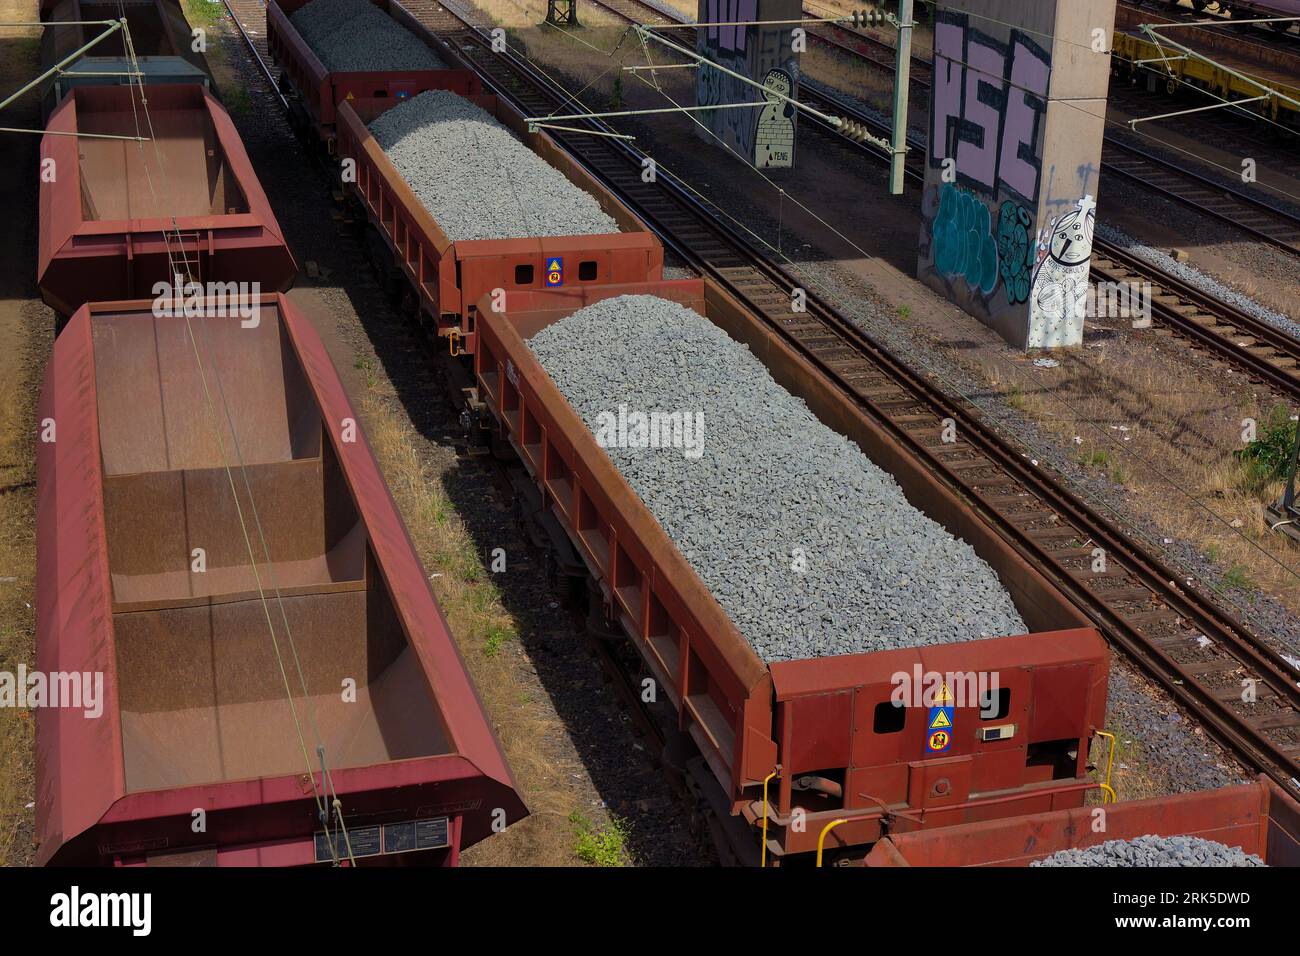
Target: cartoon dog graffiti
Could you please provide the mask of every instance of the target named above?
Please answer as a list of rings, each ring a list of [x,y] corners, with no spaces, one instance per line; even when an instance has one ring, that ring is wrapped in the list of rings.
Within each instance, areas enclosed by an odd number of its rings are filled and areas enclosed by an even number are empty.
[[[1038,262],[1032,281],[1030,327],[1028,347],[1037,348],[1076,345],[1082,342],[1095,220],[1096,203],[1092,196],[1086,194],[1072,210],[1057,219],[1040,234],[1038,242]]]
[[[760,168],[793,166],[794,127],[794,107],[788,100],[781,98],[790,96],[793,86],[790,75],[782,69],[770,69],[765,77],[763,83],[766,102],[760,112],[755,139],[755,167]]]

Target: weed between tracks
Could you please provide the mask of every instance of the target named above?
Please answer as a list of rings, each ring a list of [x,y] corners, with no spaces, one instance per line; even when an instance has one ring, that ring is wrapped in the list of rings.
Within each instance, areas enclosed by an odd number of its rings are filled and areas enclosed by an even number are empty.
[[[529,697],[520,693],[520,673],[529,665],[518,645],[515,622],[503,606],[497,589],[437,476],[419,459],[415,430],[377,379],[368,375],[367,391],[359,403],[371,444],[473,679],[504,748],[506,756],[531,816],[465,852],[465,865],[559,866],[576,864],[617,865],[628,860],[621,828],[613,818],[603,825],[593,823],[576,807],[581,801],[574,784],[579,769],[553,757],[547,742],[562,737],[565,729],[556,720],[542,716]],[[587,821],[575,840],[575,819]]]

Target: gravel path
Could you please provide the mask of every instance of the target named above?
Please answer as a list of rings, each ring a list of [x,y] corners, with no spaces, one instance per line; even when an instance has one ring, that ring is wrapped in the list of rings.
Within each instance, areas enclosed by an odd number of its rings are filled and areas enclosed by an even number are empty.
[[[324,65],[331,71],[351,71],[355,72],[446,69],[446,65],[421,40],[367,0],[314,0],[290,16],[291,22]]]
[[[486,112],[458,95],[443,91],[429,91],[385,112],[369,125],[373,135],[433,217],[452,241],[607,234],[620,232],[617,223],[601,209],[595,197],[573,184]]]
[[[1228,847],[1219,843],[1195,837],[1182,836],[1164,837],[1145,835],[1130,841],[1114,840],[1087,848],[1063,850],[1041,860],[1029,863],[1033,867],[1245,867],[1266,865],[1259,856],[1244,853],[1240,847]]]
[[[540,361],[630,483],[760,656],[767,662],[876,651],[1024,633],[1025,625],[993,571],[972,549],[908,503],[893,478],[873,464],[852,442],[820,423],[803,402],[777,385],[761,362],[714,324],[685,306],[651,296],[623,296],[596,303],[545,329],[529,341]],[[629,411],[683,413],[694,421],[703,441],[695,447],[639,447],[631,428],[626,446],[605,431],[622,406]]]

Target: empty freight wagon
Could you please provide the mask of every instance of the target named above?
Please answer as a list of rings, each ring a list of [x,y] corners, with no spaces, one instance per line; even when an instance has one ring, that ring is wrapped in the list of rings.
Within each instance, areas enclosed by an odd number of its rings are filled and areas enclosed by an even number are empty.
[[[157,864],[188,860],[233,866],[422,860],[452,866],[460,851],[525,812],[490,726],[333,366],[313,329],[281,296],[264,297],[255,328],[233,318],[155,318],[146,302],[83,306],[57,340],[41,398],[40,417],[57,423],[57,440],[40,445],[38,461],[37,659],[42,671],[104,674],[102,716],[45,707],[37,713],[39,861],[48,863]],[[331,811],[322,822],[318,799],[328,808],[337,792],[348,839]],[[204,833],[191,828],[196,808],[207,816]]]
[[[45,25],[41,40],[41,70],[51,69],[105,33],[105,24],[94,22],[125,19],[136,66],[143,75],[138,82],[151,86],[162,84],[198,84],[211,89],[211,72],[203,54],[195,51],[194,36],[177,0],[115,0],[106,3],[87,0],[42,0],[41,19]],[[128,85],[138,81],[130,73],[132,64],[127,52],[126,35],[120,30],[93,44],[89,51],[61,69],[45,86],[42,101],[43,115],[46,119],[71,88],[83,86]]]
[[[296,264],[228,113],[208,91],[196,84],[149,87],[147,110],[137,89],[120,86],[77,87],[68,94],[50,118],[42,144],[38,278],[43,300],[65,318],[86,302],[155,297],[156,283],[172,283],[177,272],[200,283],[259,283],[264,294],[288,289],[296,274]],[[92,134],[117,138],[84,138],[67,134]]]
[[[826,848],[859,857],[884,832],[949,826],[966,821],[1080,806],[1097,783],[1089,775],[1089,744],[1104,720],[1109,656],[1104,640],[1076,608],[953,493],[847,401],[825,378],[723,290],[709,281],[691,280],[544,292],[512,292],[502,313],[481,304],[475,360],[477,397],[534,482],[536,495],[527,511],[558,525],[597,584],[603,613],[625,631],[703,758],[691,766],[698,784],[749,827],[755,863],[763,830],[770,859],[813,853],[827,825]],[[819,422],[846,437],[898,483],[910,504],[967,543],[993,569],[1031,633],[880,651],[764,662],[539,363],[526,340],[589,304],[624,295],[651,295],[687,306],[748,348],[781,387],[804,401]],[[893,705],[897,675],[973,675],[998,674],[1000,688],[987,699],[955,699],[940,718],[930,707]],[[667,344],[645,362],[669,362]]]

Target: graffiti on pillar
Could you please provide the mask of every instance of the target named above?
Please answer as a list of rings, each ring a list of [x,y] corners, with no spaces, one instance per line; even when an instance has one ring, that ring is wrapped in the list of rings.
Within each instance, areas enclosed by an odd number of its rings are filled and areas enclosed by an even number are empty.
[[[1008,304],[1013,305],[1028,301],[1031,285],[1031,273],[1036,261],[1036,245],[1032,234],[1033,214],[1018,202],[1009,199],[1001,204],[998,220],[997,239],[1001,277]]]
[[[1081,338],[1086,309],[1092,245],[1095,228],[1096,203],[1091,195],[1085,195],[1066,213],[1058,217],[1040,234],[1036,247],[1037,264],[1033,276],[1029,347],[1050,347],[1078,342]]]
[[[765,91],[704,64],[696,72],[696,104],[702,106],[741,103],[763,104],[752,107],[700,111],[698,119],[723,145],[756,166],[793,166],[796,111],[787,101],[775,95],[794,96],[798,86],[798,57],[793,51],[789,26],[757,26],[753,20],[797,20],[802,15],[799,0],[699,0],[699,21],[714,24],[697,31],[697,52],[709,60],[763,84]]]
[[[989,208],[969,192],[949,184],[943,184],[940,209],[932,225],[932,241],[935,252],[935,267],[939,272],[955,281],[960,278],[968,287],[986,295],[995,288],[999,273],[999,260],[997,244],[991,232]]]
[[[760,168],[771,167],[787,167],[792,164],[794,141],[794,108],[788,100],[781,98],[791,96],[793,87],[789,74],[779,68],[768,71],[763,83],[767,102],[759,114],[756,141],[755,165]]]
[[[973,314],[987,321],[1024,315],[1033,293],[1033,278],[1038,259],[1036,217],[1045,189],[1043,162],[1048,96],[1052,70],[1050,49],[1041,44],[1043,37],[981,17],[941,8],[936,11],[927,180],[924,196],[919,276]],[[964,228],[967,218],[975,225],[973,230]]]

